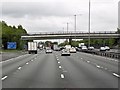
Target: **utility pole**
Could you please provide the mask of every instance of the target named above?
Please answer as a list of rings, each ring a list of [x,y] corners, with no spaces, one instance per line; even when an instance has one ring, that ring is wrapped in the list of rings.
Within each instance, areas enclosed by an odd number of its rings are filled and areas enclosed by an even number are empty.
[[[91,20],[90,19],[91,13],[90,12],[91,4],[90,0],[89,1],[89,19],[88,28],[89,36],[89,40],[88,44],[89,42],[88,46],[90,47],[90,27],[91,29],[90,24]]]

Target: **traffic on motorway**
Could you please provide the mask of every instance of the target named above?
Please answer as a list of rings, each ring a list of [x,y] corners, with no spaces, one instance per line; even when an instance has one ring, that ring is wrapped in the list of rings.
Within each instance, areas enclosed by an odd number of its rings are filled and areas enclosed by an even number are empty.
[[[118,72],[118,66],[119,60],[114,58],[105,57],[97,55],[94,55],[90,53],[86,53],[86,50],[94,51],[96,49],[92,46],[93,47],[86,47],[83,42],[79,47],[73,47],[70,45],[66,45],[63,47],[59,47],[59,46],[55,44],[52,48],[49,46],[45,47],[45,46],[40,45],[40,47],[37,46],[36,42],[28,42],[28,49],[26,54],[21,55],[21,56],[9,59],[2,62],[2,87],[5,88],[62,88],[68,88],[68,90],[71,88],[94,88],[99,88],[103,89],[108,88],[113,89],[118,88],[118,81],[120,77],[119,73]],[[99,52],[103,52],[107,51],[108,47],[104,47],[104,51],[102,46],[99,50]]]

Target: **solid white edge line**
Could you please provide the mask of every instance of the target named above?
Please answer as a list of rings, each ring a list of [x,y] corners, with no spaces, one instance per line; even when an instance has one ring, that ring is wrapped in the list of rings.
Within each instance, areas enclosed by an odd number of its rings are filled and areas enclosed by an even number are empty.
[[[5,80],[8,76],[4,76],[1,80]]]
[[[8,59],[9,60],[1,61],[0,63],[3,63],[11,61],[15,59],[17,59],[23,56],[27,56],[25,55],[27,54],[16,57]]]
[[[120,78],[120,75],[119,75],[115,73],[113,73],[113,75]]]
[[[66,77],[62,74],[61,73],[61,78],[65,78]]]

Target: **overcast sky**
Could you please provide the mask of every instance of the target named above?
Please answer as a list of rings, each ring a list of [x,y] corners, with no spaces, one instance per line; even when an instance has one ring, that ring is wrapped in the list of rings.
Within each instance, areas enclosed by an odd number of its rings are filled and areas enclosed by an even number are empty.
[[[49,32],[66,31],[67,21],[69,24],[69,31],[74,31],[74,16],[76,13],[77,17],[77,31],[88,31],[88,16],[89,0],[2,0],[2,7],[0,4],[0,6],[2,9],[2,15],[1,20],[5,21],[8,25],[14,25],[16,26],[20,24],[30,33],[31,32]],[[117,30],[118,24],[118,1],[120,0],[91,0],[91,31],[113,31]]]

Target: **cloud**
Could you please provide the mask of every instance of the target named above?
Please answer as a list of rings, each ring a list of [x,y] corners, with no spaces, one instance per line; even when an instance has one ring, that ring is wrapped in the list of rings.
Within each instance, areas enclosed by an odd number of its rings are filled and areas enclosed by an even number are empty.
[[[38,0],[33,0],[30,2],[21,2],[18,0],[17,1],[19,2],[15,2],[12,0],[13,2],[10,2],[6,0],[2,3],[2,20],[5,20],[8,24],[17,25],[21,24],[29,32],[33,32],[33,31],[37,32],[44,31],[63,31],[63,27],[65,32],[66,28],[66,23],[69,22],[69,30],[74,31],[74,15],[77,14],[82,14],[81,16],[77,15],[77,30],[79,31],[88,30],[88,1],[90,0],[56,0],[44,0],[37,2],[36,1]],[[117,1],[119,0],[91,0],[91,29],[92,31],[105,30],[114,30],[117,28],[118,14],[117,9],[118,9],[117,5],[118,3]]]

